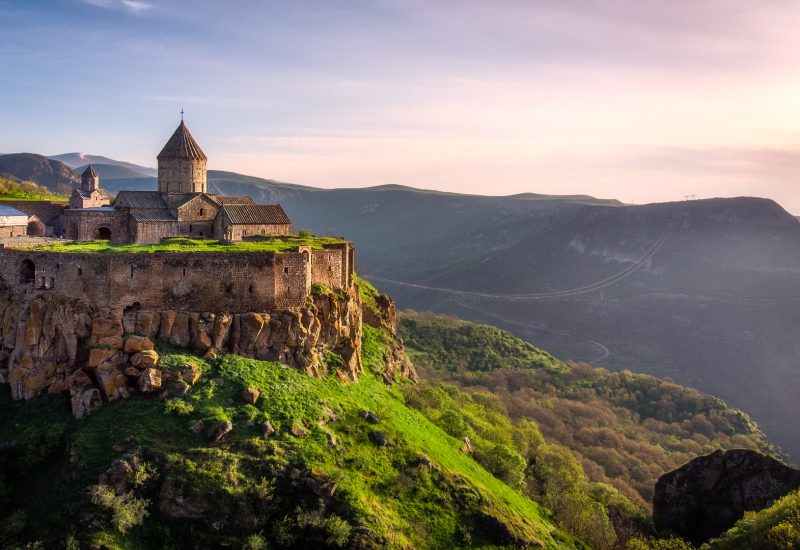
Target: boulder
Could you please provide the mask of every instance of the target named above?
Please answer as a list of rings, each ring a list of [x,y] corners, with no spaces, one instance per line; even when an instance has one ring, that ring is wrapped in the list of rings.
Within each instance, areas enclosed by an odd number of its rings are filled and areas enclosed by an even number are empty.
[[[158,353],[153,350],[143,350],[131,356],[130,363],[135,366],[141,369],[152,368],[158,363],[159,357]]]
[[[110,487],[116,495],[120,495],[130,490],[132,484],[135,471],[141,464],[141,460],[139,456],[135,454],[129,454],[113,462],[108,470],[99,476],[97,483]]]
[[[233,430],[233,426],[232,422],[228,421],[217,423],[217,424],[213,426],[209,432],[209,437],[212,442],[218,442],[226,436]]]
[[[273,425],[270,420],[264,421],[261,425],[262,432],[265,437],[269,437],[275,433],[276,431]]]
[[[372,424],[378,424],[380,421],[379,417],[375,414],[369,411],[363,411],[359,414],[369,423]]]
[[[100,392],[97,388],[92,387],[92,379],[82,370],[78,370],[68,378],[69,387],[72,411],[74,417],[79,420],[83,418],[88,414],[98,409],[102,406],[102,398]]]
[[[249,387],[242,391],[242,397],[247,403],[254,404],[256,403],[260,395],[260,391],[254,387]]]
[[[377,446],[382,447],[388,445],[388,439],[383,432],[376,430],[372,430],[368,436],[370,441]]]
[[[793,469],[770,457],[751,450],[738,449],[726,451],[717,451],[709,455],[696,458],[678,469],[663,475],[656,483],[653,501],[653,517],[656,528],[662,533],[673,533],[685,538],[697,546],[727,530],[743,517],[745,511],[755,511],[765,508],[777,499],[800,486],[800,470]]]
[[[196,365],[192,364],[187,364],[182,367],[180,373],[180,377],[183,381],[192,386],[197,383],[200,377],[200,370]]]
[[[89,355],[85,365],[92,367],[96,367],[105,363],[114,363],[118,362],[117,349],[95,348],[89,349]]]
[[[187,394],[190,390],[191,386],[182,380],[179,380],[174,383],[174,392],[176,396],[183,396]]]
[[[145,368],[142,373],[139,379],[139,387],[142,393],[152,393],[160,389],[162,384],[162,378],[160,370],[153,368]]]
[[[132,335],[125,341],[123,350],[127,354],[135,354],[135,353],[147,350],[154,350],[154,344],[150,339],[144,336]]]
[[[116,365],[109,364],[105,364],[98,367],[95,371],[95,376],[99,384],[101,391],[107,400],[112,401],[121,398],[128,398],[128,393],[126,387],[127,379],[125,375],[119,371]]]
[[[301,424],[293,424],[290,429],[290,434],[298,438],[304,437],[308,434],[306,430]]]

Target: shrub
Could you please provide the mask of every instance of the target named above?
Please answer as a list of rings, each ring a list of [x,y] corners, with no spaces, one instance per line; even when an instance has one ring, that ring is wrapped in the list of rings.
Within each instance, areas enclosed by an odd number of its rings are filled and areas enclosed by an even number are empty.
[[[191,414],[194,410],[194,406],[190,403],[178,398],[170,398],[165,403],[165,414],[176,414],[180,416],[185,416]]]
[[[497,477],[513,487],[521,487],[523,484],[526,464],[523,458],[517,453],[505,445],[500,444],[494,446],[484,457],[484,466]]]
[[[436,424],[453,437],[460,439],[466,436],[468,432],[468,425],[462,416],[452,409],[448,409],[441,414],[436,422]]]
[[[266,541],[262,534],[260,533],[250,535],[246,540],[243,546],[243,550],[265,550],[268,546]]]
[[[155,467],[149,463],[144,462],[135,469],[133,475],[133,486],[139,488],[143,486],[157,475],[157,471]]]
[[[767,533],[767,538],[772,545],[777,549],[782,550],[790,550],[800,548],[800,526],[791,521],[784,521],[770,528]]]
[[[298,236],[306,238],[307,237],[311,237],[312,235],[311,231],[309,229],[305,228],[300,228],[298,232]]]
[[[330,288],[323,284],[317,283],[313,283],[311,286],[311,294],[314,296],[327,296],[333,293]]]
[[[626,550],[692,550],[693,548],[689,543],[679,538],[659,539],[651,537],[637,537],[629,540],[626,546]]]
[[[132,528],[142,524],[144,520],[148,515],[147,507],[149,506],[149,500],[138,498],[131,492],[117,496],[112,489],[104,485],[96,485],[91,488],[90,493],[92,503],[100,507],[108,510],[112,512],[112,517],[111,521],[116,530],[124,534]]]

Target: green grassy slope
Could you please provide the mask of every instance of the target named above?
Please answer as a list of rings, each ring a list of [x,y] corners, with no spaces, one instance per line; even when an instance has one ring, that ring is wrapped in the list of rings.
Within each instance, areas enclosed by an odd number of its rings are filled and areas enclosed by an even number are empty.
[[[55,194],[45,187],[29,181],[21,181],[9,176],[0,175],[0,200],[48,200],[52,201],[67,200],[68,197]]]
[[[309,246],[313,248],[321,249],[326,244],[337,244],[345,241],[337,237],[296,236],[276,235],[268,240],[260,241],[244,241],[229,243],[213,240],[178,237],[165,238],[158,244],[111,244],[107,241],[56,242],[40,243],[31,246],[43,251],[65,253],[142,253],[165,252],[217,253],[256,252],[283,252],[296,251],[299,246]]]
[[[547,511],[490,474],[460,449],[464,443],[448,435],[414,409],[406,406],[400,390],[387,387],[375,374],[386,351],[383,333],[366,326],[363,359],[368,368],[358,384],[343,384],[333,377],[321,381],[280,365],[224,355],[212,363],[174,349],[162,349],[162,367],[176,369],[189,362],[201,367],[201,380],[182,398],[139,397],[110,403],[80,422],[72,419],[65,398],[43,396],[27,402],[11,402],[6,389],[0,401],[0,503],[0,543],[7,547],[40,540],[47,547],[57,547],[69,539],[115,548],[192,547],[339,546],[421,548],[482,547],[514,543],[547,548],[575,547],[574,539],[555,528]],[[113,513],[91,503],[88,490],[114,460],[134,452],[147,464],[138,466],[130,500],[111,500]],[[234,429],[221,443],[211,443],[205,431],[226,419],[232,421]],[[125,517],[136,517],[137,502],[150,514],[125,534],[114,528]],[[241,396],[244,387],[259,387],[262,397],[253,405],[246,403]],[[369,433],[379,429],[390,442],[383,448],[370,443]],[[163,510],[180,502],[187,517],[170,518]],[[260,426],[268,418],[277,431],[270,439],[262,436]],[[367,409],[377,414],[381,422],[371,425],[360,414]],[[188,429],[200,419],[205,423],[199,434]]]

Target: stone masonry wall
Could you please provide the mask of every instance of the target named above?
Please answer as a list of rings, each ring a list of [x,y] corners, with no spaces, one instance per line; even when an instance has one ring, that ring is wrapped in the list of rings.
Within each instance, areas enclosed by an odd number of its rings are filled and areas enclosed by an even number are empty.
[[[44,289],[66,298],[81,300],[102,308],[124,308],[135,304],[148,308],[225,312],[267,311],[277,308],[302,307],[313,283],[319,282],[333,289],[345,289],[351,287],[350,273],[341,269],[350,247],[340,249],[315,251],[305,247],[294,253],[178,253],[170,252],[114,254],[60,253],[8,248],[0,252],[0,278],[19,295],[24,295],[35,289]],[[23,283],[23,264],[27,261],[33,264],[34,276]]]
[[[185,193],[206,192],[207,180],[206,161],[197,160],[167,159],[158,161],[158,179],[159,191],[163,193]]]
[[[130,233],[132,242],[136,244],[159,244],[162,238],[173,237],[180,235],[177,222],[149,221],[140,221],[142,222],[131,221],[130,226]]]
[[[128,241],[128,234],[127,217],[124,212],[109,209],[93,211],[81,210],[77,211],[65,210],[66,237],[70,239],[77,240],[93,240],[99,228],[106,228],[110,231],[112,243],[124,243]]]
[[[27,236],[27,224],[21,225],[0,226],[0,237],[10,237]]]

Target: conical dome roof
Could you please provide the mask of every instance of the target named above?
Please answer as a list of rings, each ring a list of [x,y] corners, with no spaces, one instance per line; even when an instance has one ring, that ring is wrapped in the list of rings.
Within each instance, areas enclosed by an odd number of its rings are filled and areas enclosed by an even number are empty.
[[[92,177],[99,177],[98,173],[95,170],[91,165],[88,165],[84,172],[83,171],[82,176],[83,178]]]
[[[157,157],[158,160],[174,159],[191,160],[206,160],[208,159],[192,136],[182,120],[180,124]]]

